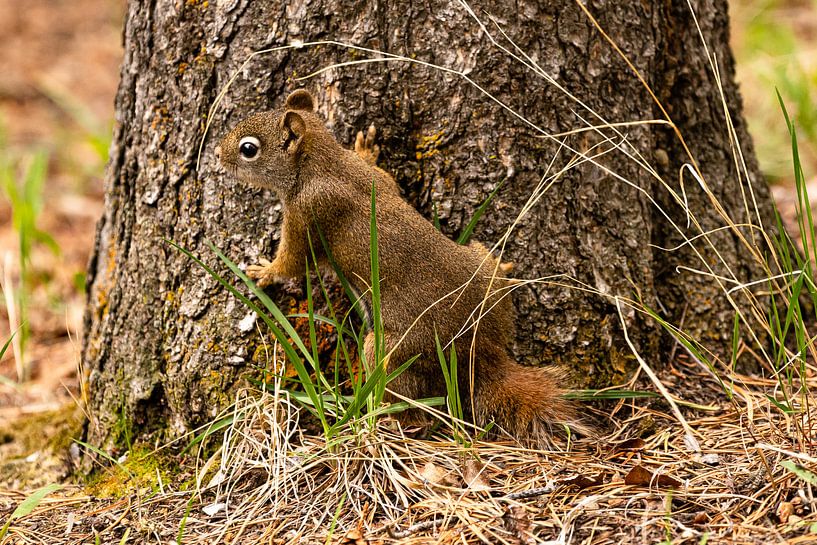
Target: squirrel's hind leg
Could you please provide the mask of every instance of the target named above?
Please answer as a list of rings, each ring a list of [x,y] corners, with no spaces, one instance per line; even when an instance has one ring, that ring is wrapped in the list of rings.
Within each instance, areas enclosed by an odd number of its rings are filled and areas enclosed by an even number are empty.
[[[439,369],[439,364],[433,361],[427,361],[422,355],[387,384],[386,401],[393,403],[405,402],[404,398],[410,400],[414,400],[445,395],[445,388],[439,384],[441,373]],[[421,408],[410,408],[395,414],[397,419],[403,427],[414,426],[425,428],[430,428],[435,419],[430,413]],[[395,351],[390,354],[386,362],[386,367],[388,374],[392,372],[414,356],[399,346]],[[371,365],[374,358],[374,333],[369,331],[364,343],[364,351],[367,362]],[[399,339],[399,335],[395,335],[385,332],[385,353],[389,355],[395,339]]]

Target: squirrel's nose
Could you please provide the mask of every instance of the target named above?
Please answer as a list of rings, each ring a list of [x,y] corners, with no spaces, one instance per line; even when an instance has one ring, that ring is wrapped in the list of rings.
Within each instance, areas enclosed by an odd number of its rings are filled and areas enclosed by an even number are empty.
[[[221,153],[221,149],[220,145],[216,147],[215,152],[215,156],[217,160],[220,160]]]

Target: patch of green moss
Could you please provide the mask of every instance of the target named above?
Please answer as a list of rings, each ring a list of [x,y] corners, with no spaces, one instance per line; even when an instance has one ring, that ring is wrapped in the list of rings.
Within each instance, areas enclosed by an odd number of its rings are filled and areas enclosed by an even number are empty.
[[[80,436],[82,432],[83,415],[79,407],[72,403],[53,411],[24,416],[15,419],[7,425],[0,426],[0,436],[5,444],[14,446],[14,450],[21,456],[26,456],[34,452],[45,450],[61,453],[66,452],[74,438]]]
[[[178,464],[173,457],[156,451],[147,445],[136,445],[125,458],[108,468],[96,471],[89,479],[87,485],[87,490],[89,494],[102,498],[119,498],[138,490],[139,494],[148,494],[160,491],[160,478],[163,485],[172,482],[173,476],[179,472]]]
[[[25,415],[0,425],[0,486],[19,489],[31,489],[63,480],[70,470],[66,462],[71,441],[82,434],[83,415],[81,410],[74,404],[68,404],[60,409],[32,415]]]

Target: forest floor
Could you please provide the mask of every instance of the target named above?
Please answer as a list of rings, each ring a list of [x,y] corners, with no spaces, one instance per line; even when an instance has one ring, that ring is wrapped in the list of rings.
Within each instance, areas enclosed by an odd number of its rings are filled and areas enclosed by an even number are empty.
[[[216,454],[202,459],[194,447],[183,455],[168,456],[171,447],[133,452],[106,465],[93,483],[79,485],[65,479],[77,461],[82,399],[80,359],[84,273],[103,203],[102,180],[119,69],[124,0],[26,1],[0,0],[0,74],[0,171],[17,177],[44,156],[48,170],[31,185],[43,184],[30,202],[38,230],[52,237],[56,244],[35,243],[24,271],[19,264],[20,236],[11,219],[15,210],[0,186],[0,272],[5,294],[25,292],[29,335],[25,349],[29,379],[18,385],[18,360],[10,348],[0,362],[0,545],[23,543],[393,543],[817,543],[816,459],[813,429],[807,415],[783,413],[766,394],[775,392],[776,381],[735,375],[734,403],[711,373],[680,350],[659,377],[681,409],[674,414],[665,397],[612,402],[603,406],[605,434],[541,453],[489,442],[468,448],[451,441],[425,441],[401,433],[386,421],[371,435],[354,435],[330,449],[320,437],[302,436],[284,416],[293,410],[284,395],[240,398],[241,418],[234,421]],[[765,136],[754,143],[787,226],[794,226],[796,194],[791,179],[787,135],[773,91],[778,85],[802,131],[801,150],[812,197],[817,196],[817,7],[806,2],[743,0],[734,4],[735,49],[751,131]],[[39,486],[60,485],[28,513],[11,515]],[[7,304],[0,304],[0,347],[12,329]],[[655,390],[643,375],[635,387]]]
[[[808,420],[783,416],[760,392],[774,388],[774,382],[737,375],[736,403],[726,401],[721,386],[709,369],[681,356],[662,378],[673,400],[696,400],[695,406],[681,405],[682,425],[662,399],[606,405],[604,423],[613,431],[601,438],[583,439],[541,453],[505,443],[481,443],[467,447],[450,440],[420,440],[383,421],[374,432],[349,433],[330,447],[322,437],[301,435],[285,394],[243,395],[231,414],[236,416],[222,441],[202,449],[212,455],[199,457],[195,448],[169,462],[163,448],[130,453],[130,457],[109,465],[91,485],[66,485],[49,496],[33,512],[14,521],[10,543],[176,543],[334,543],[347,545],[454,543],[560,543],[613,544],[646,543],[735,544],[816,543],[817,519],[812,492],[814,459],[797,453],[814,450],[801,442],[815,431],[801,428]],[[0,490],[0,506],[19,505],[31,491]]]

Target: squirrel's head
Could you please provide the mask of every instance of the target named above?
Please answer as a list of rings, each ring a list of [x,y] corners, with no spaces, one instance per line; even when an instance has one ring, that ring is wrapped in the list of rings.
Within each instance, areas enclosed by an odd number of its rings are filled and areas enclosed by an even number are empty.
[[[314,99],[308,91],[302,89],[293,92],[288,96],[282,109],[256,114],[242,121],[223,138],[216,150],[216,156],[227,171],[233,175],[241,182],[275,190],[282,198],[291,195],[296,188],[298,167],[306,148],[308,127],[314,123]]]

